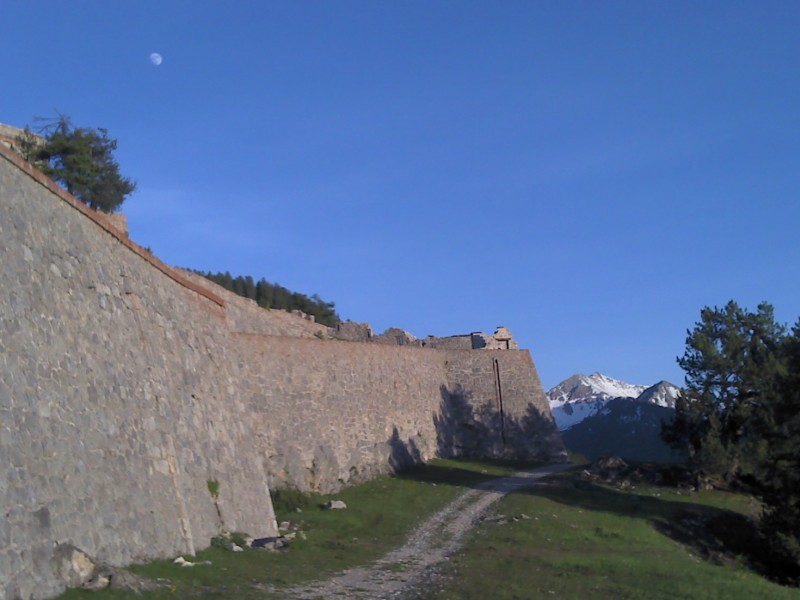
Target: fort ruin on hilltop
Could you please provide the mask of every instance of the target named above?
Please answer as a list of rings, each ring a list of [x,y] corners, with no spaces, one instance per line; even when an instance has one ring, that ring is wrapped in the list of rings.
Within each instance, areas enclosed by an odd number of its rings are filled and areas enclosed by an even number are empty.
[[[60,549],[75,547],[111,565],[163,558],[205,547],[221,530],[246,531],[259,537],[278,534],[269,491],[279,486],[326,492],[437,456],[486,456],[560,460],[565,454],[529,351],[519,350],[505,327],[494,333],[417,340],[398,329],[376,336],[365,325],[345,323],[336,331],[283,311],[262,309],[194,274],[170,267],[131,241],[107,216],[92,212],[0,143],[0,465],[0,503],[5,510],[0,528],[0,598],[47,598],[65,590]],[[211,480],[219,485],[215,497],[208,492]]]

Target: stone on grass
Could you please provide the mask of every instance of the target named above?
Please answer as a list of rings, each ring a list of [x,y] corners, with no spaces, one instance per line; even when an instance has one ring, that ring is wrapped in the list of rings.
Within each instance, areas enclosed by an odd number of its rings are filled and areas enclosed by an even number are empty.
[[[282,537],[267,537],[263,538],[255,539],[252,544],[252,548],[260,548],[268,550],[275,550],[282,547],[286,544],[281,540],[285,539],[281,536]]]
[[[199,564],[211,564],[210,560],[198,563],[187,561],[183,556],[179,556],[172,562],[182,567],[192,567]]]
[[[118,567],[114,567],[103,562],[94,560],[81,550],[69,544],[59,544],[54,551],[54,556],[56,571],[68,587],[79,587],[90,590],[95,591],[107,588],[137,593],[163,588],[168,584],[163,581],[145,578]],[[184,557],[178,557],[185,562]]]
[[[504,522],[507,518],[506,516],[502,514],[497,514],[499,515],[486,516],[483,520],[487,522],[499,522],[503,521]]]
[[[111,583],[111,579],[104,575],[99,575],[94,577],[84,584],[81,588],[93,591],[97,591],[109,587]]]

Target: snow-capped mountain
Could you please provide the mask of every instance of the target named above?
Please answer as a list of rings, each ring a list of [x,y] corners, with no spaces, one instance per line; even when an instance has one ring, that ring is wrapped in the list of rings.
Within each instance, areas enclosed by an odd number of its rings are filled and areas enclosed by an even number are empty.
[[[551,407],[556,407],[569,402],[626,397],[636,398],[647,389],[647,386],[630,384],[604,375],[598,372],[588,376],[580,374],[573,375],[550,390],[547,394]]]
[[[630,384],[594,372],[591,376],[574,375],[550,390],[547,394],[556,424],[568,449],[592,460],[608,451],[633,460],[675,460],[680,458],[660,438],[661,421],[669,421],[674,415],[675,402],[679,394],[679,388],[668,382],[662,381],[650,387]]]
[[[648,388],[635,399],[639,402],[646,402],[660,406],[674,409],[676,400],[680,392],[679,388],[668,382],[663,380],[658,383]]]
[[[599,373],[594,373],[588,376],[580,374],[574,375],[559,384],[546,393],[558,429],[564,431],[591,416],[600,414],[607,403],[614,398],[626,398],[632,401],[651,403],[659,406],[673,408],[678,392],[677,387],[665,381],[652,386],[630,384]]]
[[[620,397],[631,398],[636,398],[646,390],[648,386],[640,385],[632,385],[609,377],[599,373],[594,373],[588,376],[580,374],[573,375],[547,392],[550,407],[558,429],[565,430],[580,422],[591,415],[598,414],[609,400]]]

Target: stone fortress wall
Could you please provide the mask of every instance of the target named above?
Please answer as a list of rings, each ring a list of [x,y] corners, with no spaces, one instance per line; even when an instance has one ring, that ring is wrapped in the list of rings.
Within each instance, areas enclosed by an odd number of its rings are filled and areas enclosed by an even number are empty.
[[[24,130],[19,128],[0,123],[0,143],[10,148],[14,146],[17,138],[24,133]]]
[[[428,336],[420,340],[408,332],[398,328],[390,327],[380,335],[376,335],[369,323],[359,323],[347,321],[338,324],[329,335],[333,338],[353,341],[435,348],[472,350],[477,349],[511,349],[518,350],[519,346],[507,328],[503,326],[498,327],[494,334],[486,334],[481,332],[443,337]]]
[[[227,529],[265,536],[278,533],[268,489],[283,486],[326,491],[439,455],[520,456],[559,460],[564,452],[529,352],[517,350],[473,350],[444,344],[362,343],[338,340],[336,331],[282,311],[266,311],[196,276],[167,266],[132,242],[105,217],[92,212],[0,144],[0,599],[47,598],[64,591],[60,549],[72,546],[113,565],[178,555],[208,546],[211,537]],[[209,490],[209,480],[220,483],[216,503]]]

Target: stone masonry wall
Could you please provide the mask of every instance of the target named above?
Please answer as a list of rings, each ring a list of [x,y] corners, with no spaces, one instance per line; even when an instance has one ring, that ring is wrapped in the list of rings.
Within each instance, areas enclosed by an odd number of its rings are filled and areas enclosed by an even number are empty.
[[[73,544],[95,558],[117,565],[175,555],[204,547],[222,528],[269,536],[277,533],[268,489],[272,485],[327,491],[439,455],[523,456],[557,460],[564,453],[529,353],[521,351],[439,349],[319,339],[327,329],[280,311],[266,311],[163,264],[0,146],[0,599],[48,598],[64,590],[55,565],[58,544]],[[221,521],[208,488],[209,480],[218,480]]]
[[[228,334],[224,312],[217,304],[178,283],[137,255],[68,202],[53,195],[4,157],[0,157],[0,505],[0,598],[48,598],[64,589],[54,572],[55,543],[69,543],[114,565],[173,555],[204,546],[222,527],[269,536],[277,531],[262,463],[251,451],[252,432],[246,404],[237,392],[238,365],[228,357]],[[217,479],[224,524],[219,522],[206,482]]]
[[[317,338],[322,337],[326,339],[329,335],[329,327],[295,316],[284,310],[272,309],[266,309],[258,306],[255,301],[240,296],[214,283],[202,276],[188,271],[178,270],[180,274],[196,285],[220,297],[224,303],[228,329],[233,332],[261,333],[276,336]]]
[[[553,420],[545,394],[533,362],[527,350],[480,350],[476,351],[449,351],[447,369],[448,384],[438,419],[440,454],[453,455],[548,460],[566,460],[566,454]]]
[[[287,487],[326,492],[437,456],[474,456],[552,460],[565,460],[565,453],[529,351],[495,351],[449,350],[260,335],[239,335],[236,347],[240,355],[242,382],[258,432],[257,444],[271,488]]]
[[[246,387],[252,417],[259,432],[258,447],[272,486],[327,491],[386,472],[394,465],[400,467],[436,456],[433,418],[441,399],[440,387],[446,383],[444,357],[432,350],[375,344],[250,335],[240,335],[237,344],[241,355],[242,382]]]
[[[272,488],[287,486],[325,492],[440,455],[462,455],[551,460],[562,458],[563,451],[539,378],[527,351],[497,351],[443,350],[415,347],[240,334],[236,346],[240,355],[242,384],[258,434],[257,446]],[[499,372],[504,411],[500,414],[495,372]]]

